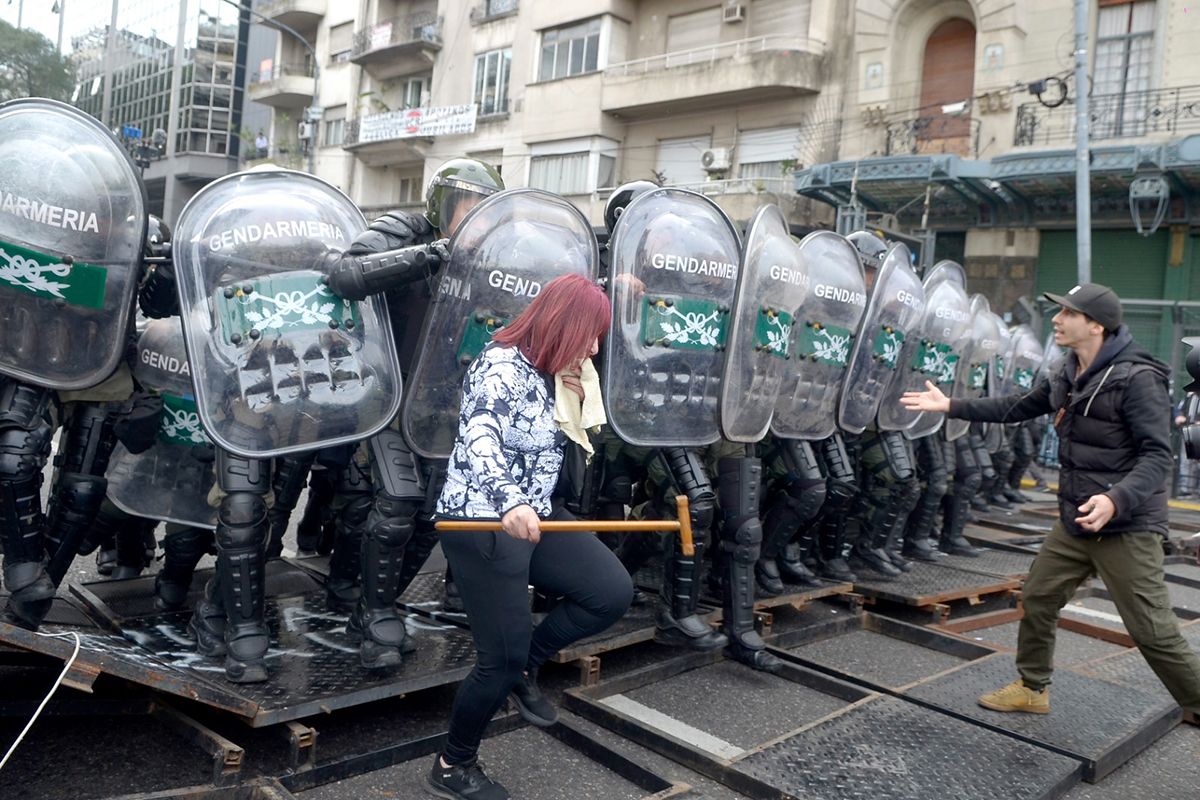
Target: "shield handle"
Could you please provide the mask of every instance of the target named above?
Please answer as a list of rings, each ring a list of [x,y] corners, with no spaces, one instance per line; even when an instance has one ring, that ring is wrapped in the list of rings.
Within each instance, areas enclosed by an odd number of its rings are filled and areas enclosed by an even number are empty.
[[[542,521],[539,526],[542,531],[621,532],[678,531],[683,555],[693,557],[695,553],[687,497],[679,494],[676,498],[678,520],[640,520],[618,521],[596,520],[556,521]],[[499,531],[504,530],[499,520],[440,520],[435,523],[435,528],[440,531]]]

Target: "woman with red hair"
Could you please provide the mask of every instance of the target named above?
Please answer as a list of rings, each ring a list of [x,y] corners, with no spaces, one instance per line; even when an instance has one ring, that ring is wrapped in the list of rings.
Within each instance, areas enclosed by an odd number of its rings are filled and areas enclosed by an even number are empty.
[[[632,598],[631,578],[613,553],[593,535],[574,532],[541,532],[540,519],[572,519],[568,512],[550,504],[559,477],[566,437],[554,420],[556,376],[582,402],[586,394],[580,375],[583,362],[595,354],[610,322],[609,300],[592,281],[572,274],[552,280],[517,318],[497,334],[471,365],[464,379],[458,432],[436,514],[445,519],[500,520],[504,531],[442,532],[441,543],[460,590],[477,650],[476,666],[460,686],[452,710],[446,747],[436,759],[426,785],[436,795],[452,799],[503,800],[510,794],[486,776],[476,758],[483,730],[510,693],[522,715],[534,725],[552,726],[558,714],[537,688],[537,670],[552,654],[578,640],[604,630],[624,614]],[[563,599],[535,629],[532,623],[528,594],[530,584]]]

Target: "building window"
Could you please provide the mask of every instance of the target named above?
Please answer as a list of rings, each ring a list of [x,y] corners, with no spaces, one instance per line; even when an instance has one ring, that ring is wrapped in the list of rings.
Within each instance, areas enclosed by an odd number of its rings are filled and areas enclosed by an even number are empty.
[[[698,137],[691,137],[664,139],[659,141],[656,171],[663,180],[664,184],[687,184],[704,182],[709,177],[701,162],[702,154],[711,147],[711,136],[705,135]]]
[[[547,30],[542,33],[542,47],[539,80],[547,81],[596,71],[599,67],[599,44],[602,20],[598,17],[587,21],[566,27]]]
[[[1155,0],[1138,0],[1133,2],[1105,5],[1099,9],[1094,79],[1089,111],[1093,119],[1091,133],[1094,138],[1107,138],[1144,135],[1145,130],[1145,114],[1149,100],[1147,93],[1150,87],[1156,8]]]
[[[590,155],[586,152],[534,157],[531,160],[530,183],[532,187],[564,195],[574,195],[588,193],[587,169]]]
[[[420,176],[408,176],[399,178],[398,197],[397,201],[401,205],[410,205],[422,202],[422,182]]]
[[[349,61],[353,45],[354,25],[353,21],[330,27],[329,36],[330,63],[341,63]]]
[[[482,116],[506,113],[508,109],[508,89],[511,60],[511,49],[507,48],[478,55],[475,60],[474,87],[474,101],[478,107],[478,114]]]
[[[345,128],[346,106],[326,108],[325,114],[323,144],[329,147],[343,145],[345,136]]]
[[[612,187],[616,181],[616,154],[619,146],[616,141],[601,137],[584,138],[534,145],[531,150],[529,186],[565,195],[590,194],[599,188]]]
[[[430,80],[429,76],[422,76],[407,79],[404,84],[403,105],[404,109],[420,108],[424,107],[428,99],[429,94]]]
[[[738,177],[746,179],[782,179],[787,177],[795,166],[798,152],[799,130],[795,126],[747,131],[741,131],[738,138],[736,152],[738,164]]]

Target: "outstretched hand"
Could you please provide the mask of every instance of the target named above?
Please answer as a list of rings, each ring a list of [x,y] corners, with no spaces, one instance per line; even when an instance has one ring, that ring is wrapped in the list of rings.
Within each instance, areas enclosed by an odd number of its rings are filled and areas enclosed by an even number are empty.
[[[902,395],[900,402],[906,409],[914,411],[948,413],[950,408],[950,400],[937,386],[927,380],[925,384],[928,391],[920,392],[907,392]]]

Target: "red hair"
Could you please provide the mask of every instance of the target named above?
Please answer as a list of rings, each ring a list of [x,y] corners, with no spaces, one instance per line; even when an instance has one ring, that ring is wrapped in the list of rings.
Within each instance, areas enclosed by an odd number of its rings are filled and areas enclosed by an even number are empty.
[[[588,355],[591,343],[605,334],[609,327],[611,314],[608,297],[595,283],[581,275],[572,274],[558,277],[546,284],[526,309],[492,337],[492,341],[505,345],[515,345],[542,373],[557,374]]]

